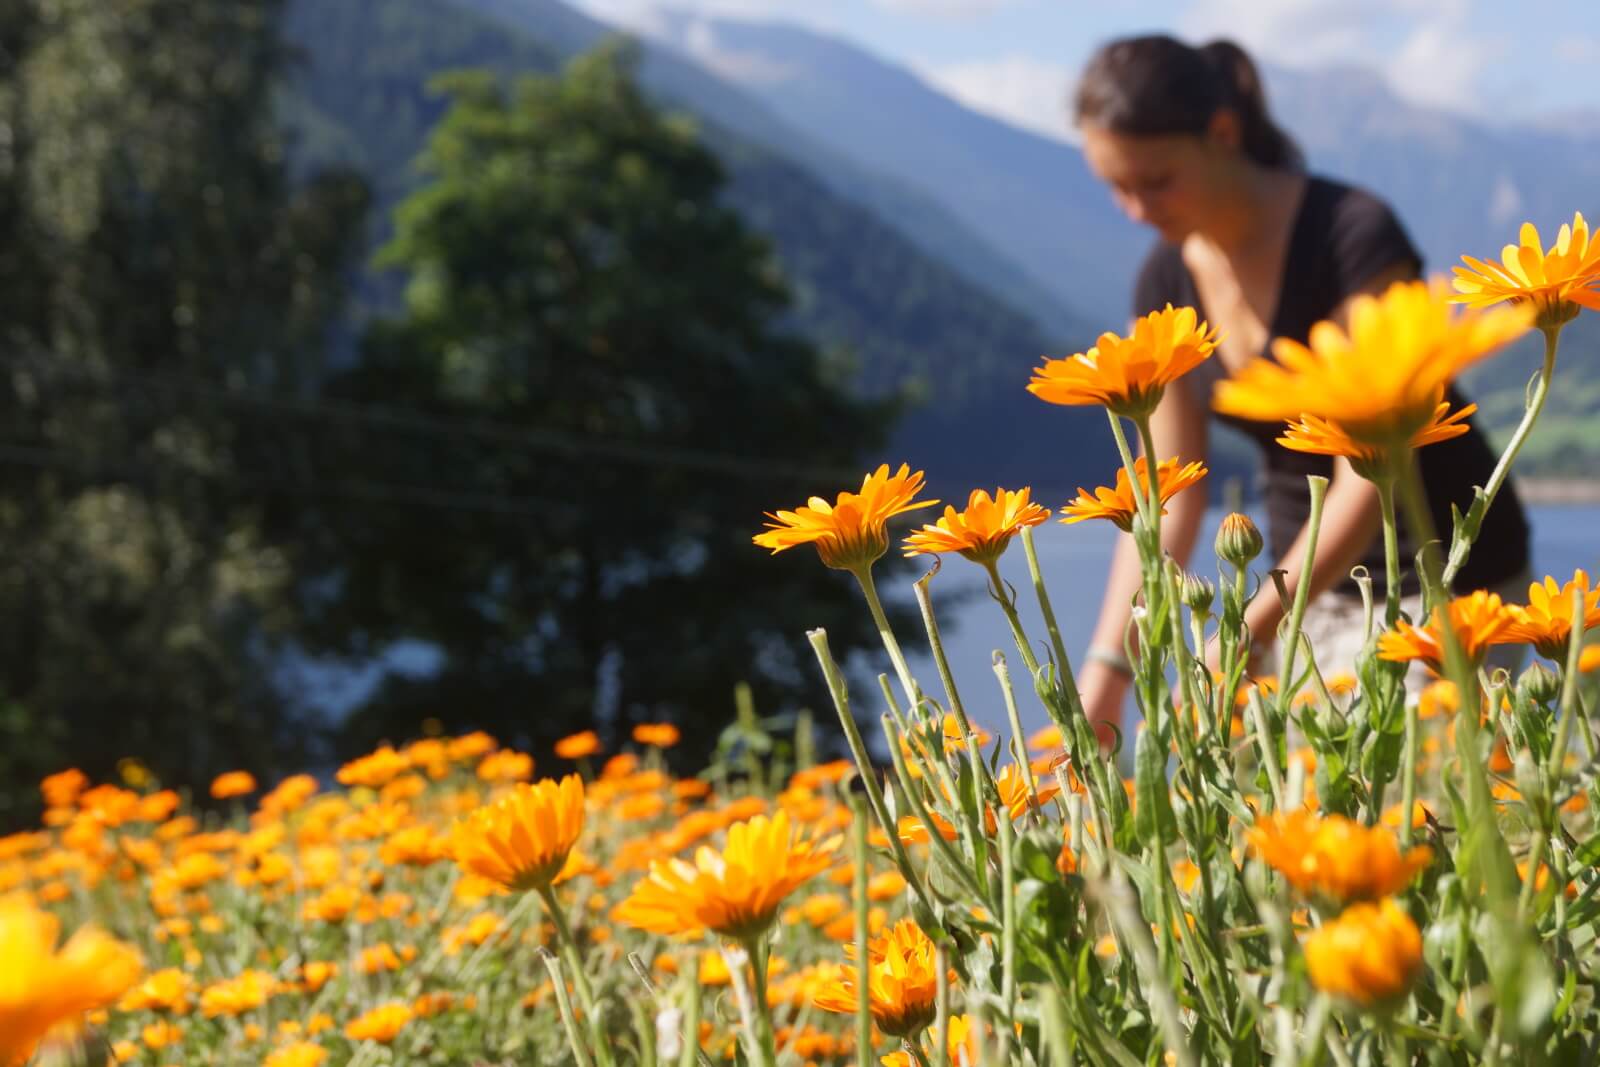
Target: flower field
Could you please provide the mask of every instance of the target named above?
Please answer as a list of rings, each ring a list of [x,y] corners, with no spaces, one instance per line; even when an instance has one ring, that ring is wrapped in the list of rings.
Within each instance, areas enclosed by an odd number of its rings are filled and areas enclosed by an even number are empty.
[[[1219,409],[1285,424],[1285,446],[1349,459],[1381,499],[1388,573],[1367,585],[1369,641],[1352,674],[1324,672],[1300,631],[1307,580],[1287,599],[1276,676],[1254,672],[1245,606],[1277,591],[1264,575],[1261,535],[1243,515],[1223,522],[1213,567],[1180,568],[1161,548],[1162,505],[1204,479],[1200,463],[1155,456],[1149,419],[1167,386],[1213,354],[1217,335],[1189,309],[1167,309],[1037,372],[1029,389],[1044,402],[1103,406],[1125,466],[1062,510],[1066,523],[1105,518],[1133,536],[1144,570],[1127,651],[1143,721],[1128,733],[1134,775],[1127,779],[1083,708],[1030,531],[1053,515],[1025,490],[976,491],[904,538],[902,551],[982,567],[1013,651],[996,657],[993,690],[959,693],[944,660],[933,596],[942,560],[914,586],[939,679],[914,679],[879,598],[873,566],[891,547],[890,520],[926,508],[920,471],[879,467],[855,490],[774,513],[755,543],[776,552],[813,546],[822,564],[851,574],[882,635],[888,669],[871,690],[849,687],[821,630],[809,633],[852,758],[816,763],[807,719],[791,742],[685,779],[666,771],[672,724],[638,726],[625,750],[608,753],[588,730],[563,739],[549,768],[483,734],[423,738],[350,761],[329,781],[220,776],[202,812],[128,762],[122,783],[94,783],[70,768],[43,781],[43,825],[0,840],[0,1062],[316,1064],[938,1064],[1327,1064],[1590,1063],[1600,1058],[1600,842],[1593,714],[1600,656],[1583,638],[1600,620],[1600,591],[1585,572],[1537,581],[1520,604],[1452,584],[1549,391],[1562,325],[1600,303],[1600,258],[1579,215],[1548,251],[1530,225],[1497,263],[1468,259],[1455,287],[1402,282],[1222,385]],[[1397,516],[1428,529],[1413,453],[1467,429],[1443,397],[1455,374],[1535,327],[1548,341],[1523,422],[1477,503],[1419,559],[1424,613],[1403,614]],[[1017,542],[1028,557],[1033,587],[1020,593],[1000,579],[996,561]],[[1522,645],[1533,664],[1513,675],[1486,665],[1492,648]],[[1025,633],[1018,596],[1036,597],[1047,633]],[[1020,708],[1038,704],[1052,725],[1026,736]],[[1311,480],[1313,532],[1328,482]],[[868,715],[882,728],[876,748],[859,731]]]

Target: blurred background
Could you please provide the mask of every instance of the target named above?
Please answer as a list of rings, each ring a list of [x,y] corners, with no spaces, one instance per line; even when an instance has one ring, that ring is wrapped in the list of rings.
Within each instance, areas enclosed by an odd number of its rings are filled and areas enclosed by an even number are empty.
[[[173,785],[243,766],[269,779],[423,733],[481,728],[541,758],[555,739],[591,725],[612,742],[643,721],[677,722],[685,767],[749,738],[726,732],[739,682],[776,723],[806,705],[827,711],[803,631],[819,625],[868,672],[876,639],[848,581],[801,551],[770,559],[749,543],[765,511],[852,486],[880,460],[926,468],[935,496],[1025,484],[1052,507],[1113,469],[1103,416],[1047,407],[1022,392],[1030,368],[1126,323],[1131,277],[1151,238],[1118,215],[1075,149],[1064,106],[1080,63],[1106,37],[1155,30],[1236,38],[1264,64],[1271,106],[1319,171],[1367,186],[1392,202],[1437,273],[1466,253],[1493,255],[1526,218],[1552,233],[1576,209],[1600,214],[1600,34],[1549,30],[1585,24],[1580,0],[1523,9],[1481,1],[1173,0],[1086,6],[1051,0],[688,0],[676,8],[623,0],[0,0],[0,826],[32,816],[39,776],[73,764],[102,779],[130,756]],[[1535,506],[1537,570],[1592,566],[1600,381],[1582,372],[1600,343],[1590,315],[1568,329],[1557,387],[1518,470]],[[1051,525],[1041,539],[1076,650],[1096,610],[1111,536]],[[975,687],[1004,631],[964,572],[940,594]],[[1467,386],[1493,431],[1511,427],[1538,355],[1518,349],[1477,370]],[[1214,462],[1213,494],[1250,469],[1250,456],[1232,444]]]

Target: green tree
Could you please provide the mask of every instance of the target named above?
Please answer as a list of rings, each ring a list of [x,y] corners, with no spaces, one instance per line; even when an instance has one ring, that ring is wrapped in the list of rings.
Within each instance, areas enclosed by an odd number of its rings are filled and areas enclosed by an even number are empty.
[[[685,757],[705,751],[731,714],[735,682],[751,680],[763,707],[817,689],[802,626],[825,624],[842,650],[875,638],[843,581],[804,552],[772,561],[750,543],[763,511],[859,480],[863,457],[880,443],[890,410],[851,399],[817,351],[783,325],[788,298],[767,246],[722,202],[724,172],[687,123],[658,112],[636,88],[631,50],[610,48],[575,60],[561,77],[524,77],[509,91],[487,71],[446,75],[436,85],[451,101],[420,162],[426,183],[400,206],[380,263],[406,273],[405,313],[370,330],[359,367],[334,386],[343,399],[400,406],[476,432],[403,425],[351,435],[348,441],[391,484],[449,486],[451,495],[427,512],[406,505],[353,508],[320,531],[326,550],[309,583],[319,649],[363,655],[405,638],[429,643],[439,658],[424,671],[393,671],[347,724],[349,744],[406,736],[425,715],[495,731],[506,740],[537,747],[592,722],[617,737],[633,722],[672,718],[685,729]]]
[[[65,752],[93,775],[107,775],[120,755],[137,755],[169,779],[192,780],[231,763],[261,767],[301,735],[283,719],[270,671],[274,632],[292,621],[290,575],[261,525],[275,498],[262,491],[262,460],[278,461],[291,443],[251,397],[265,390],[300,396],[314,389],[366,198],[361,181],[336,173],[298,181],[289,173],[273,102],[288,59],[278,35],[280,0],[3,0],[0,29],[0,392],[0,692],[57,736],[57,746],[24,741],[7,761],[8,780],[25,790]]]

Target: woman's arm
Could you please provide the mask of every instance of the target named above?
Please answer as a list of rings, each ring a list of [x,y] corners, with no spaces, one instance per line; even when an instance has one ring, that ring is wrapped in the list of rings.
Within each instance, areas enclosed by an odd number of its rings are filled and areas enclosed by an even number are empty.
[[[1157,457],[1147,457],[1148,465],[1176,455],[1186,461],[1206,459],[1208,444],[1208,411],[1190,384],[1180,380],[1169,387],[1150,421]],[[1132,600],[1142,584],[1137,548],[1130,535],[1120,534],[1118,539],[1090,648],[1121,656],[1131,614]],[[1103,660],[1090,658],[1080,664],[1078,681],[1085,708],[1103,744],[1110,744],[1112,735],[1106,724],[1119,725],[1129,677]],[[1203,490],[1179,493],[1170,501],[1161,525],[1163,548],[1183,565],[1191,554],[1208,500]]]

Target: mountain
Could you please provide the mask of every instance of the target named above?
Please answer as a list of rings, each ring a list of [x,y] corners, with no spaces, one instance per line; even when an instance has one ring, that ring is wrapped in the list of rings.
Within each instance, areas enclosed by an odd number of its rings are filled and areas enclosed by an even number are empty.
[[[717,67],[793,126],[833,150],[928,194],[975,232],[985,234],[1061,302],[1088,316],[1100,331],[1125,321],[1133,275],[1152,238],[1120,214],[1075,147],[1032,134],[962,106],[909,71],[839,39],[785,23],[755,22],[665,10],[640,25],[643,30],[686,55]],[[1068,86],[1062,85],[1063,123]]]
[[[729,172],[728,202],[769,239],[796,295],[795,325],[825,348],[845,353],[858,368],[857,383],[867,393],[914,390],[926,401],[900,423],[886,458],[906,458],[926,467],[935,490],[949,496],[981,484],[1032,484],[1044,495],[1062,495],[1084,481],[1102,478],[1114,459],[1098,417],[1043,405],[1023,393],[1027,372],[1053,344],[1038,320],[996,295],[1003,283],[979,284],[973,264],[996,260],[995,276],[1018,273],[922,194],[900,193],[859,166],[810,156],[811,144],[734,88],[663,50],[645,47],[641,75],[648,89],[669,107],[691,113]],[[285,103],[301,172],[329,163],[349,164],[368,174],[375,187],[374,245],[384,240],[389,209],[418,179],[410,166],[443,106],[425,87],[435,73],[465,67],[484,67],[508,74],[555,71],[565,59],[606,39],[607,27],[549,0],[291,0],[285,27],[301,58]],[[359,289],[378,311],[395,296],[394,281],[369,273]],[[865,205],[874,197],[890,198],[905,221],[896,224]],[[858,197],[839,192],[840,173],[854,175]],[[937,233],[943,256],[928,251],[928,233]],[[921,242],[901,227],[915,225]],[[1067,321],[1056,306],[1057,329]]]

